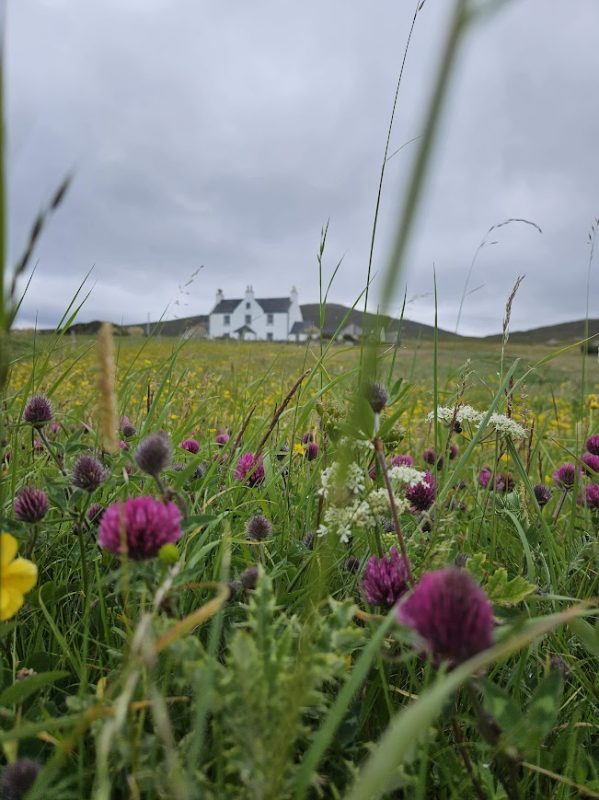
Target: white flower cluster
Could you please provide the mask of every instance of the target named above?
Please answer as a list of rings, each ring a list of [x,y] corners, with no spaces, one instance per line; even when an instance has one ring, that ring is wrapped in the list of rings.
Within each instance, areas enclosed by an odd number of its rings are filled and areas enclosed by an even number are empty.
[[[344,544],[349,541],[353,529],[370,529],[375,527],[383,518],[391,515],[388,491],[382,488],[372,490],[364,497],[359,497],[365,492],[367,476],[364,469],[354,462],[348,465],[343,482],[341,482],[341,464],[335,462],[322,472],[320,494],[332,504],[325,510],[322,523],[317,532],[320,537],[334,532]],[[393,496],[399,513],[408,509],[408,503],[404,499]],[[395,470],[408,470],[420,477],[424,474],[410,468],[396,467]],[[414,475],[403,475],[408,479],[413,479]],[[409,480],[398,481],[405,485]]]
[[[366,476],[363,469],[355,462],[350,463],[346,469],[343,483],[341,485],[341,465],[337,462],[333,462],[329,467],[322,471],[321,476],[321,487],[318,493],[326,499],[328,499],[332,490],[338,489],[345,490],[353,495],[357,495],[364,491],[366,483]]]
[[[459,424],[466,422],[473,424],[480,424],[484,418],[484,414],[480,412],[468,405],[458,407],[457,413],[455,407],[437,407],[437,419],[443,422],[450,423],[455,419]],[[434,412],[430,412],[427,416],[427,421],[430,422],[434,420]]]
[[[490,416],[489,425],[493,427],[497,433],[509,436],[513,438],[522,438],[526,435],[526,431],[521,425],[505,415],[496,413],[495,413]]]
[[[475,425],[480,425],[487,414],[479,411],[468,405],[460,407],[456,413],[455,408],[447,407],[437,407],[437,417],[440,421],[450,423],[455,419],[460,424],[465,422]],[[493,413],[488,422],[488,426],[493,428],[499,435],[507,435],[513,438],[523,438],[526,434],[525,428],[510,418],[505,415],[497,413]],[[427,421],[430,422],[434,420],[434,412],[430,412],[427,416]]]
[[[339,536],[342,543],[349,543],[353,529],[370,529],[375,527],[383,518],[391,515],[388,492],[384,489],[373,490],[364,500],[356,499],[351,503],[342,507],[330,506],[323,515],[323,522],[317,530],[318,535],[322,536],[334,533]],[[410,505],[404,500],[394,496],[395,503],[399,514],[406,511]]]
[[[339,443],[341,446],[345,446],[349,445],[352,449],[357,450],[370,451],[374,450],[374,445],[372,441],[368,439],[356,439],[345,436],[340,438]]]
[[[425,473],[406,465],[397,465],[388,469],[388,475],[392,484],[395,489],[406,485],[411,486],[424,482],[425,478]]]

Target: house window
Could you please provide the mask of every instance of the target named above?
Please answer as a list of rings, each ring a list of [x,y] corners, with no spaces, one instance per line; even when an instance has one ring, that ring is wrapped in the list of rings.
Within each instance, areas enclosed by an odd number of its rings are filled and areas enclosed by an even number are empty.
[[[251,308],[251,302],[249,301],[247,301],[245,305],[247,311],[248,310]]]
[[[252,321],[251,315],[250,314],[246,314],[245,317],[245,324],[249,325]]]
[[[274,314],[270,313],[268,313],[267,316],[267,325],[273,325],[274,323]]]
[[[272,332],[268,332],[266,336],[268,341],[273,341],[273,334]]]
[[[224,314],[224,325],[226,326],[230,325],[230,315],[226,314],[225,316]]]

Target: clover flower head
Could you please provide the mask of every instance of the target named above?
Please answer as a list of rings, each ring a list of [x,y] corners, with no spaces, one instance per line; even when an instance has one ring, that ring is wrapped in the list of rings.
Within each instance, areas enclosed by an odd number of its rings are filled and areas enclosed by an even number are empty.
[[[248,522],[246,528],[246,539],[250,541],[259,542],[263,541],[268,538],[272,531],[272,523],[267,518],[260,514],[255,514]]]
[[[26,797],[36,780],[41,768],[39,763],[27,758],[20,758],[5,767],[0,778],[0,797],[3,800],[22,800]]]
[[[159,432],[148,435],[140,442],[135,452],[135,460],[139,468],[144,472],[154,477],[159,476],[161,472],[169,466],[171,462],[171,446],[167,435],[163,432]]]
[[[100,523],[98,538],[99,546],[117,555],[125,555],[134,560],[143,560],[156,557],[164,544],[176,542],[182,536],[181,523],[181,512],[175,503],[161,501],[149,496],[142,496],[111,504],[103,513]]]
[[[599,484],[594,484],[594,483],[587,486],[585,490],[585,502],[588,507],[594,510],[599,510]]]
[[[552,494],[550,489],[542,484],[538,484],[533,487],[533,491],[538,504],[541,508],[545,506],[550,501]]]
[[[199,452],[200,446],[198,442],[194,438],[189,438],[182,441],[180,447],[185,450],[193,454],[197,454]]]
[[[583,463],[585,471],[592,476],[599,473],[599,455],[588,452],[581,455],[581,462]]]
[[[319,445],[315,442],[309,442],[306,447],[304,452],[304,456],[307,461],[312,461],[316,459],[319,453]]]
[[[422,512],[428,510],[434,503],[436,496],[436,481],[430,472],[425,472],[423,481],[412,486],[408,486],[405,492],[405,496],[414,511]]]
[[[265,478],[264,468],[262,458],[256,455],[252,452],[245,452],[239,459],[234,471],[234,476],[237,481],[244,483],[252,487],[262,484]]]
[[[401,466],[414,467],[414,460],[412,456],[408,454],[400,454],[391,457],[390,462],[390,466]]]
[[[372,409],[375,414],[380,414],[387,404],[389,400],[388,394],[385,388],[381,383],[375,382],[370,382],[366,388],[366,397]]]
[[[454,666],[489,648],[493,640],[493,613],[491,604],[485,593],[465,570],[455,567],[449,567],[444,569],[425,573],[411,593],[397,608],[397,617],[400,622],[416,631],[423,641],[424,651],[430,653],[435,664],[445,661]]]
[[[40,522],[47,513],[49,508],[48,497],[44,491],[31,487],[24,487],[17,492],[13,507],[14,515],[20,520],[32,524]]]
[[[479,485],[483,488],[486,488],[489,484],[491,480],[493,473],[490,467],[486,466],[480,470],[478,478]]]
[[[569,489],[573,487],[576,480],[576,476],[581,473],[573,463],[564,463],[552,473],[553,480],[560,488]]]
[[[100,486],[105,480],[107,476],[107,471],[98,459],[89,455],[81,455],[74,464],[72,475],[72,484],[76,487],[88,492],[92,492]]]
[[[378,557],[374,555],[368,560],[361,583],[362,590],[369,604],[383,607],[391,608],[408,589],[408,567],[394,545],[387,556]]]
[[[599,434],[594,434],[587,439],[586,443],[586,447],[589,453],[599,456]]]
[[[52,421],[53,415],[52,407],[47,397],[42,394],[31,396],[26,405],[23,414],[23,421],[31,425],[36,428],[40,428]]]

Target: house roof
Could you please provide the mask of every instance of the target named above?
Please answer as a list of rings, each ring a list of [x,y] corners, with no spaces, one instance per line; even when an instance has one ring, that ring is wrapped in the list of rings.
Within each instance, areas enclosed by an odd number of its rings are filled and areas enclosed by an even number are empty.
[[[246,333],[250,333],[255,335],[255,331],[250,327],[248,325],[244,325],[234,331],[234,333],[244,334]]]
[[[242,302],[240,299],[223,299],[215,306],[211,312],[211,314],[220,314],[229,313],[233,312],[238,305]]]
[[[281,298],[255,298],[256,302],[260,305],[264,313],[286,313],[289,309],[291,302],[289,297]],[[211,314],[224,314],[231,313],[244,301],[241,299],[223,299],[212,309]]]
[[[256,301],[261,307],[265,313],[285,313],[288,311],[291,301],[289,297],[275,298],[256,299]]]
[[[296,321],[293,325],[290,331],[290,334],[299,334],[304,333],[306,329],[312,325],[311,321],[304,320],[300,321]]]

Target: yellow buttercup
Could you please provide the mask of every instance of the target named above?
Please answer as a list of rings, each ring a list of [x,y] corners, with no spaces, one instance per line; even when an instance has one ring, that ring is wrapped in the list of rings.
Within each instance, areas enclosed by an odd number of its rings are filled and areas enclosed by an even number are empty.
[[[23,604],[25,593],[29,592],[35,585],[37,580],[37,566],[30,561],[17,556],[18,545],[16,540],[11,534],[3,532],[0,536],[0,621],[4,621],[14,616]]]

